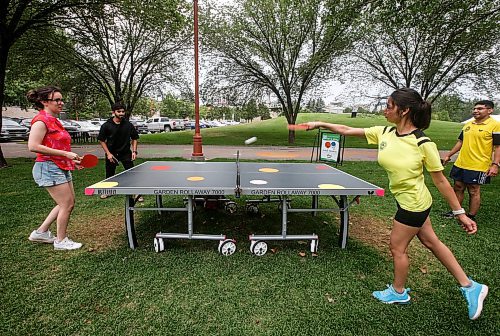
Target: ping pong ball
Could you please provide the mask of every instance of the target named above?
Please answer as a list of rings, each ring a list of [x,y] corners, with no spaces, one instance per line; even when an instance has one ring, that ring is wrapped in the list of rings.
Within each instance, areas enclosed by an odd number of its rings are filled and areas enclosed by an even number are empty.
[[[257,141],[257,137],[254,137],[250,138],[244,141],[245,144],[248,145],[253,143]]]

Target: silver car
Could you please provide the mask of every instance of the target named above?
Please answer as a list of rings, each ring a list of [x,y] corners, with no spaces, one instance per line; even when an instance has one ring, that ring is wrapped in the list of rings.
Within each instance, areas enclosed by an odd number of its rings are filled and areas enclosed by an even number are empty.
[[[29,129],[26,127],[19,124],[13,120],[8,118],[2,118],[2,126],[0,136],[0,140],[4,141],[17,140],[27,140],[29,136]]]

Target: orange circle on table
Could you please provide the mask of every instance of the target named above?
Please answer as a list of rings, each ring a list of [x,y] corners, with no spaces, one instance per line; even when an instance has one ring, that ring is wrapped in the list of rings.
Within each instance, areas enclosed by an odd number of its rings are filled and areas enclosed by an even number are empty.
[[[325,146],[326,148],[330,148],[331,147],[331,143],[329,142],[325,142]]]
[[[323,165],[320,165],[316,166],[316,169],[319,170],[324,170],[329,169],[329,166]]]
[[[332,184],[322,184],[318,185],[318,188],[323,189],[345,189],[345,187],[340,185]]]
[[[89,187],[90,188],[111,188],[117,186],[118,186],[119,183],[117,182],[99,182]]]
[[[191,176],[193,177],[188,177],[187,180],[190,181],[201,181],[205,179],[204,177],[196,176]]]
[[[153,166],[149,169],[159,171],[163,170],[167,170],[171,169],[171,166],[164,166],[156,165],[158,166]]]
[[[274,168],[260,168],[259,171],[261,172],[272,173],[279,172],[279,170]]]

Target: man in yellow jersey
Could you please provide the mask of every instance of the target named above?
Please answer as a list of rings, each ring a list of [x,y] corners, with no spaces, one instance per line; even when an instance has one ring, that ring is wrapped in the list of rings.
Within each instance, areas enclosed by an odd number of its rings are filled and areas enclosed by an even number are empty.
[[[493,113],[494,103],[489,100],[483,100],[475,103],[472,114],[474,119],[464,125],[457,142],[447,155],[443,160],[444,163],[450,161],[451,156],[460,151],[459,155],[450,172],[450,176],[454,181],[454,190],[459,201],[462,203],[464,198],[465,189],[467,189],[469,196],[469,210],[467,215],[472,219],[474,219],[480,207],[480,185],[485,184],[489,184],[491,176],[497,176],[500,165],[500,123],[489,116]],[[443,215],[451,219],[454,217],[451,211]]]

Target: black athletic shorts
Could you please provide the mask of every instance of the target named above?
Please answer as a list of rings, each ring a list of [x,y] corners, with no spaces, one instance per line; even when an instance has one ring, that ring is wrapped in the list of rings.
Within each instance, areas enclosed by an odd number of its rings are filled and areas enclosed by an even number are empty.
[[[465,184],[474,185],[478,185],[489,184],[491,179],[487,174],[487,172],[485,172],[470,170],[457,167],[454,165],[450,172],[450,176],[453,180],[462,182]]]
[[[398,202],[397,203],[398,210],[394,218],[397,221],[408,226],[415,227],[422,227],[425,221],[429,215],[431,207],[421,212],[414,212],[406,210],[401,208]]]

